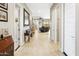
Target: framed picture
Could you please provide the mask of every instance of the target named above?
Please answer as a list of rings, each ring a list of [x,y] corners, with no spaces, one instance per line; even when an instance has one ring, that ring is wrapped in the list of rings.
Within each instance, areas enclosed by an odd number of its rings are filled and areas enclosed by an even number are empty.
[[[7,22],[8,20],[8,13],[5,11],[0,9],[0,21],[2,21]]]
[[[29,26],[30,22],[30,17],[29,19],[30,15],[24,8],[23,13],[23,17],[24,15],[23,19],[24,17],[23,24],[25,26]]]
[[[6,10],[8,10],[8,3],[0,3],[0,7]]]

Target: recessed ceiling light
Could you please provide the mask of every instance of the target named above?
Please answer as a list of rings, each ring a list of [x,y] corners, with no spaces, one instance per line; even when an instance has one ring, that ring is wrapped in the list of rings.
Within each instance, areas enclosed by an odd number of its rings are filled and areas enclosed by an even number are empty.
[[[38,14],[39,13],[42,11],[38,10]]]

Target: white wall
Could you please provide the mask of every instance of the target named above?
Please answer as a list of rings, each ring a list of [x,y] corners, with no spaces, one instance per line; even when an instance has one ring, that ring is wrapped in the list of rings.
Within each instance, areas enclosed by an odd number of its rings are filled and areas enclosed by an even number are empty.
[[[76,50],[76,55],[79,56],[79,3],[77,3],[76,6],[76,40],[75,44],[76,42],[76,48],[75,46]]]
[[[13,33],[13,28],[14,24],[13,26],[14,22],[13,24],[14,18],[13,14],[14,16],[14,9],[13,11],[14,6],[13,5],[15,4],[9,4],[8,7],[8,22],[1,22],[0,20],[0,29],[5,28],[7,28],[10,35],[12,35]],[[13,35],[13,36],[14,36],[15,35]]]
[[[14,12],[13,8],[14,8],[13,4],[9,4],[8,7],[8,22],[1,22],[0,20],[0,28],[8,28],[10,34],[14,33],[12,32],[13,30],[13,21],[12,21],[14,18],[13,14],[14,16]]]

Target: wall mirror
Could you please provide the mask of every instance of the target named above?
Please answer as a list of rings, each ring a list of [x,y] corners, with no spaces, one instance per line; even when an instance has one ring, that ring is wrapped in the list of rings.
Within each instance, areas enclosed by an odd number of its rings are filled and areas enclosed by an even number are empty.
[[[24,8],[23,12],[24,16],[23,19],[24,17],[23,24],[25,26],[29,26],[30,22],[30,15]]]

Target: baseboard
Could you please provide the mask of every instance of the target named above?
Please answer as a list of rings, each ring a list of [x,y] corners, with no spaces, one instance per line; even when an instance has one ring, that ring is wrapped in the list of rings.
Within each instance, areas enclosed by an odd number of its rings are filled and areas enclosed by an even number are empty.
[[[20,45],[15,49],[16,52],[17,50],[20,46]]]
[[[62,53],[66,56],[69,56],[64,52]]]

